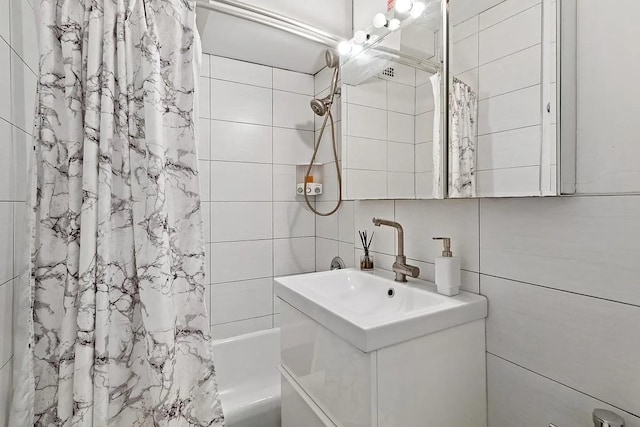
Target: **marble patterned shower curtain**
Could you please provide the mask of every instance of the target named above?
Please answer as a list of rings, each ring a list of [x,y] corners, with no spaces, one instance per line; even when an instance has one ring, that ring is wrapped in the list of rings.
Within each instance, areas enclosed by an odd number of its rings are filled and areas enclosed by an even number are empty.
[[[476,197],[476,148],[477,130],[477,95],[466,83],[454,78],[449,98],[450,110],[449,186],[449,196],[453,198],[470,197]]]
[[[186,0],[41,0],[37,8],[40,27],[40,66],[36,118],[30,227],[31,243],[30,274],[18,290],[20,328],[26,331],[23,348],[16,348],[16,370],[11,426],[220,426],[224,424],[211,351],[208,318],[204,300],[204,249],[194,128],[198,45],[194,3]]]

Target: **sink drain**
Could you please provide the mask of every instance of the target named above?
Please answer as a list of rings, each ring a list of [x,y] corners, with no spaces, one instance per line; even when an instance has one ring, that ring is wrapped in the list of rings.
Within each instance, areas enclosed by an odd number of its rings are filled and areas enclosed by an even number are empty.
[[[387,296],[390,298],[394,297],[395,293],[395,290],[393,288],[389,288],[387,292]]]

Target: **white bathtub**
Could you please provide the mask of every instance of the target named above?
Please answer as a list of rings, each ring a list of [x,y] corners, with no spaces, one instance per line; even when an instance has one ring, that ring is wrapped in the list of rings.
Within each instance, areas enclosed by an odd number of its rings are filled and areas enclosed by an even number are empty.
[[[256,332],[227,339],[214,341],[213,348],[219,391],[226,422],[226,427],[280,427],[280,400],[281,392],[279,367],[280,361],[280,328],[274,328],[269,330]]]

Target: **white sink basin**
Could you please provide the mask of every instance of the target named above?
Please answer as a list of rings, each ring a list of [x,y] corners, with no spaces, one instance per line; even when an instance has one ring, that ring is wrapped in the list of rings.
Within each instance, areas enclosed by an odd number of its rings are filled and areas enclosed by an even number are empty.
[[[275,293],[283,300],[364,352],[368,352],[486,317],[487,313],[487,302],[484,297],[464,291],[454,297],[447,297],[436,293],[435,285],[421,280],[411,280],[407,283],[399,283],[392,280],[393,274],[376,270],[373,274],[354,269],[332,271],[276,278],[275,283]]]

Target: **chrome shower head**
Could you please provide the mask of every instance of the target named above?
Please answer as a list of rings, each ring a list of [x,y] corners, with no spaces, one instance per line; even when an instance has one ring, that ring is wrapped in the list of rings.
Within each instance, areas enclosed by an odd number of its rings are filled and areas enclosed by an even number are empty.
[[[320,99],[314,98],[310,103],[312,109],[315,114],[321,117],[325,115],[330,107],[331,97],[327,95],[327,97]]]
[[[334,50],[328,48],[325,52],[325,59],[327,67],[332,68],[336,68],[339,66],[340,60],[339,54]]]

